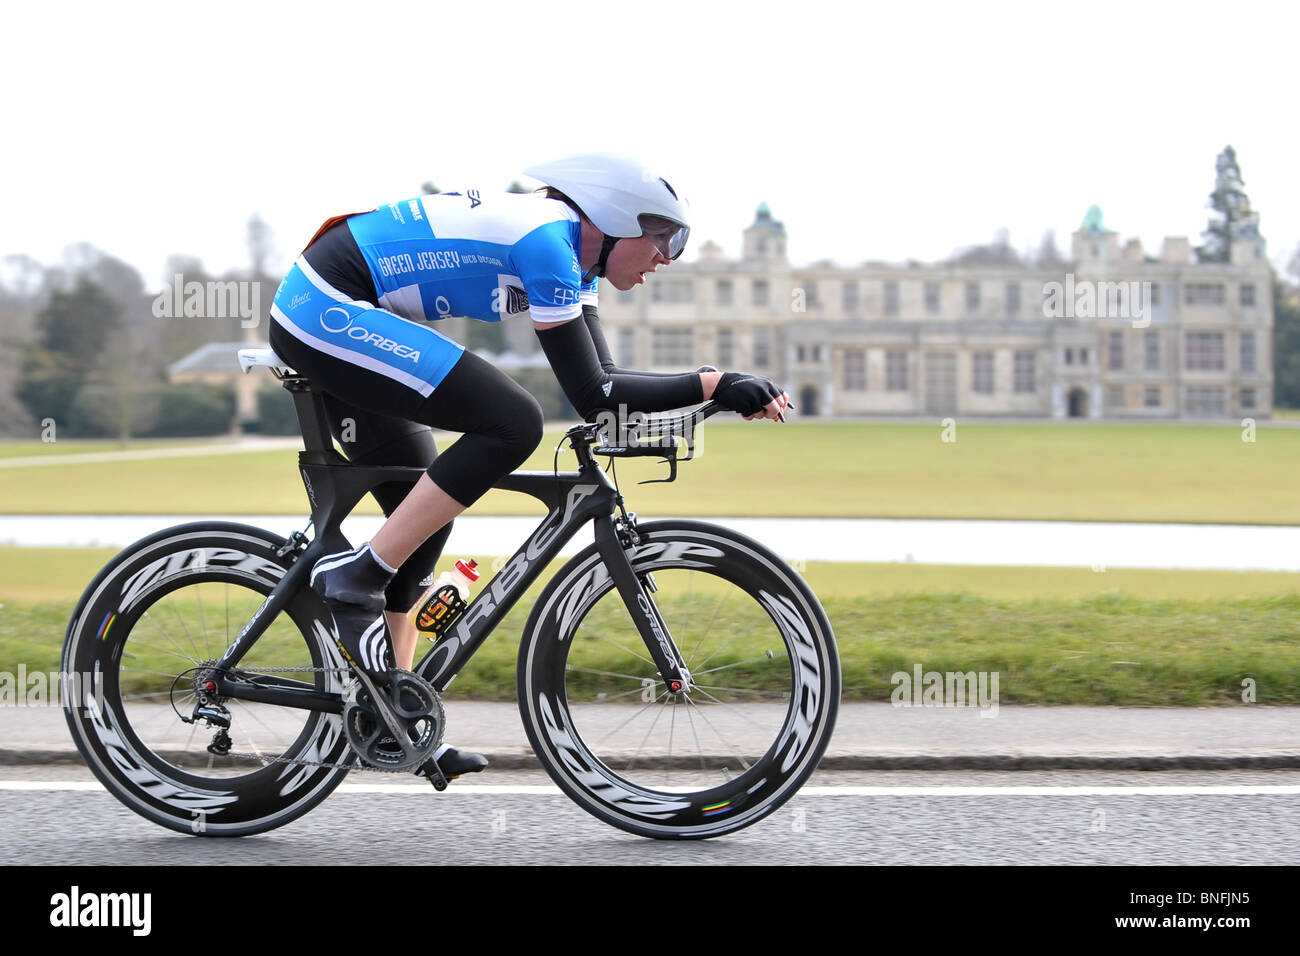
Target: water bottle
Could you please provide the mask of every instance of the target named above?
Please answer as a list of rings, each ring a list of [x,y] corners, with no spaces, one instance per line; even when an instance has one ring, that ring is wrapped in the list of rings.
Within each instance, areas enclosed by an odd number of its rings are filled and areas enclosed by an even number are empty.
[[[445,572],[437,577],[408,613],[408,618],[418,631],[427,635],[430,641],[436,641],[464,610],[469,601],[470,587],[479,577],[476,560],[457,560],[453,570]]]

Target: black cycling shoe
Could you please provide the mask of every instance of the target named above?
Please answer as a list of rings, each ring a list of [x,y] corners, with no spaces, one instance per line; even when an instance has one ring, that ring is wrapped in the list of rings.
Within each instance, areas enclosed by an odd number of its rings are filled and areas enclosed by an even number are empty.
[[[314,566],[310,578],[311,587],[322,596],[334,619],[336,640],[349,663],[373,678],[382,679],[395,665],[392,641],[384,616],[385,590],[394,573],[379,562],[367,543],[355,550],[322,557]]]
[[[444,744],[436,753],[435,759],[441,772],[449,780],[455,779],[463,774],[480,772],[488,767],[488,760],[480,754],[468,751],[461,751]]]
[[[487,768],[488,760],[480,754],[468,751],[461,751],[443,744],[435,753],[439,754],[434,758],[443,777],[448,781],[457,779],[461,775],[480,772]],[[382,739],[378,745],[379,750],[391,752],[400,758],[400,749],[393,738],[389,736]],[[416,774],[423,774],[423,769],[417,769]]]

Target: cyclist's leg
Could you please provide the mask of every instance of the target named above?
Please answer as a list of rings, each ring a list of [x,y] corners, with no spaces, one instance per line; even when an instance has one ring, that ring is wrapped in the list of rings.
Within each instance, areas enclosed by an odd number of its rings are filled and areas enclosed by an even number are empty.
[[[372,413],[369,424],[411,418],[411,413],[435,388],[463,352],[462,347],[429,327],[408,322],[368,301],[356,299],[326,283],[305,258],[299,258],[283,280],[271,309],[270,342],[287,363],[311,379],[316,388],[355,411]],[[340,641],[349,658],[373,676],[380,676],[395,662],[388,660],[391,648],[383,613],[388,604],[387,592],[407,554],[390,563],[374,554],[368,543],[350,555],[330,555],[318,562],[313,571],[313,587],[321,592],[334,615]],[[419,545],[455,515],[443,512],[422,537]],[[422,578],[424,572],[415,566],[410,573]],[[343,437],[343,422],[337,421],[339,437]]]
[[[360,408],[326,393],[324,400],[330,427],[350,461],[367,465],[397,465],[428,468],[438,455],[431,429],[426,425]],[[385,591],[385,616],[392,636],[397,666],[409,670],[412,666],[418,633],[405,616],[422,592],[424,582],[434,573],[452,526],[449,522],[423,542],[407,560],[402,563]],[[386,516],[391,516],[410,491],[409,484],[389,483],[377,487],[372,493]]]
[[[463,436],[434,461],[397,511],[371,541],[377,552],[394,563],[401,561],[428,535],[434,516],[442,511],[469,507],[502,477],[520,466],[541,440],[543,416],[536,399],[507,375],[472,353],[466,352],[427,399],[410,414],[415,420],[442,429],[461,432]]]
[[[536,400],[504,374],[433,329],[345,295],[324,282],[307,261],[300,259],[285,278],[272,305],[271,343],[277,353],[326,392],[357,408],[466,433],[445,454],[436,457],[421,479],[372,540],[352,555],[324,558],[313,572],[313,584],[327,597],[350,656],[372,672],[382,671],[387,636],[379,622],[385,602],[383,593],[397,571],[426,540],[526,458],[540,440],[542,419]]]
[[[414,490],[390,515],[380,533],[397,528],[400,549],[387,554],[392,564],[372,554],[369,542],[352,555],[327,556],[313,570],[313,587],[319,570],[329,563],[332,573],[321,572],[320,589],[333,613],[340,642],[359,651],[348,655],[359,664],[362,638],[370,640],[370,665],[384,665],[391,649],[383,618],[393,622],[393,612],[376,613],[387,604],[387,591],[399,570],[429,539],[504,474],[521,464],[541,438],[541,411],[535,400],[512,380],[430,327],[411,322],[328,285],[304,258],[298,261],[283,281],[271,309],[270,344],[287,363],[339,400],[372,413],[468,432],[453,448],[458,454],[436,456]],[[434,754],[440,768],[448,777],[484,769],[487,762],[481,756],[445,746]],[[343,577],[340,593],[376,607],[330,600],[330,577]],[[434,484],[438,476],[453,490],[451,494]],[[461,469],[474,473],[472,480],[458,476]],[[453,380],[444,391],[441,386],[449,376]]]

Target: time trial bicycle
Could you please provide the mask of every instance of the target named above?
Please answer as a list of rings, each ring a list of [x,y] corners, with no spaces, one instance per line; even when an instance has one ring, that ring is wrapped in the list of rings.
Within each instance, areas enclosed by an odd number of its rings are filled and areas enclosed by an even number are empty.
[[[712,402],[685,414],[604,427],[599,423],[574,425],[564,436],[578,463],[577,471],[520,471],[504,477],[495,487],[534,496],[548,508],[545,518],[413,668],[416,679],[385,701],[369,700],[336,648],[331,614],[307,580],[318,557],[351,548],[340,523],[367,492],[385,482],[415,483],[424,468],[352,465],[334,446],[320,392],[267,348],[240,351],[242,369],[268,368],[292,395],[305,445],[298,458],[315,533],[278,534],[234,522],[198,521],[159,531],[122,550],[88,586],[69,621],[62,658],[63,672],[84,675],[64,707],[72,734],[93,773],[126,806],[166,828],[210,836],[248,836],[288,823],[322,802],[354,768],[415,770],[440,789],[447,784],[428,755],[443,733],[439,696],[574,534],[591,527],[595,540],[560,568],[533,603],[519,646],[516,685],[519,710],[536,758],[562,791],[601,821],[654,838],[706,838],[731,832],[761,820],[786,802],[813,773],[831,738],[840,696],[840,664],[832,628],[817,597],[791,566],[766,547],[726,527],[694,520],[642,521],[626,510],[612,463],[619,457],[662,456],[675,479],[677,463],[695,456],[695,428],[722,407]],[[411,740],[395,743],[394,713]]]

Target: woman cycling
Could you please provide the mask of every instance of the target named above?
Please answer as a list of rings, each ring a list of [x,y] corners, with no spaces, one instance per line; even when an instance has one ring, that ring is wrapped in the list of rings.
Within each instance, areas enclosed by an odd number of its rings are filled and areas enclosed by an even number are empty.
[[[546,185],[545,194],[480,194],[477,190],[424,196],[326,222],[285,277],[271,307],[270,343],[280,357],[323,389],[335,438],[354,463],[419,466],[427,472],[414,486],[381,486],[374,493],[388,519],[370,541],[355,550],[322,558],[313,569],[311,582],[335,615],[336,639],[350,663],[380,681],[395,666],[411,668],[417,636],[406,616],[441,553],[452,519],[526,459],[541,440],[543,416],[536,400],[508,376],[426,323],[453,315],[488,321],[529,320],[568,400],[588,421],[602,410],[661,411],[713,399],[751,419],[780,417],[790,399],[768,379],[732,372],[649,373],[619,369],[612,360],[596,312],[599,277],[624,292],[682,254],[689,232],[687,205],[666,180],[627,158],[597,154],[544,163],[524,171]],[[435,756],[448,777],[486,767],[483,757],[443,746]],[[429,427],[463,433],[446,452],[437,454]]]

